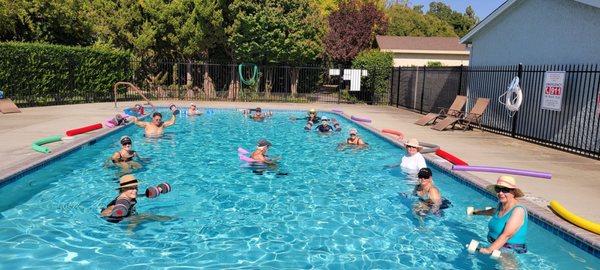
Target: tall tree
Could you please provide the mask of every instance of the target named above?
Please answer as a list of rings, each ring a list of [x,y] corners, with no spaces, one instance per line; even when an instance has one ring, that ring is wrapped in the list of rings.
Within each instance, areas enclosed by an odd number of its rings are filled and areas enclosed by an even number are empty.
[[[0,0],[0,41],[16,41],[39,42],[67,45],[89,45],[94,42],[94,38],[91,23],[87,20],[86,15],[81,9],[85,1],[81,0]]]
[[[384,13],[374,2],[364,2],[357,0],[351,0],[347,2],[342,2],[337,10],[331,13],[328,19],[329,30],[324,40],[327,54],[334,60],[338,62],[347,63],[354,59],[359,52],[371,47],[376,34],[384,34],[387,27],[387,21]]]
[[[91,0],[86,6],[87,13],[94,24],[94,29],[98,35],[98,44],[108,44],[114,47],[128,50],[133,52],[139,57],[178,59],[187,59],[203,57],[207,56],[209,49],[213,48],[219,40],[224,38],[224,32],[222,28],[223,18],[218,0],[149,0],[145,1],[129,0]]]
[[[387,32],[388,35],[403,36],[443,36],[452,37],[456,35],[452,27],[447,23],[432,15],[423,14],[420,8],[415,10],[416,6],[411,9],[408,5],[398,4],[394,4],[387,10],[387,14],[389,21]]]
[[[261,64],[276,63],[294,65],[304,64],[316,61],[322,55],[323,47],[321,42],[324,30],[320,12],[314,12],[317,8],[308,0],[234,0],[230,6],[230,10],[234,17],[231,25],[227,27],[228,41],[234,59],[238,61],[251,62]],[[299,69],[290,69],[292,81],[291,86],[292,95],[296,95]],[[270,78],[269,74],[266,74],[268,85]]]
[[[447,22],[449,24],[453,27],[455,33],[460,37],[464,36],[467,33],[474,27],[477,22],[477,18],[471,6],[468,6],[464,14],[457,11],[452,10],[450,6],[442,2],[431,2],[429,6],[428,15],[432,15],[443,21]]]

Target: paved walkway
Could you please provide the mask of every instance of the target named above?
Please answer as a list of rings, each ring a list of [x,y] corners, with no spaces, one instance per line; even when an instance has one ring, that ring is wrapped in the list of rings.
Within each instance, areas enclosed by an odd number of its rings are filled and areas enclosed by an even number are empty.
[[[339,108],[347,114],[367,115],[373,119],[372,126],[378,129],[387,128],[399,130],[405,133],[407,137],[414,137],[422,141],[438,144],[445,150],[459,157],[473,165],[501,166],[549,172],[553,174],[552,180],[548,180],[524,177],[517,177],[518,183],[526,193],[528,199],[544,207],[553,199],[558,201],[571,211],[595,222],[600,222],[600,195],[600,161],[591,159],[503,136],[477,130],[471,131],[449,131],[439,132],[426,127],[418,126],[412,123],[421,115],[406,110],[389,107],[358,105],[263,103],[195,102],[201,107],[244,108],[260,106],[264,108],[305,109],[314,107],[321,110]],[[25,162],[33,157],[43,155],[32,151],[29,147],[34,140],[51,135],[64,134],[65,130],[96,123],[112,116],[126,106],[132,106],[133,102],[119,103],[120,110],[115,109],[113,103],[101,103],[29,108],[22,109],[23,113],[18,114],[0,115],[0,141],[4,142],[0,148],[0,171]],[[497,174],[473,173],[491,183],[495,181]],[[189,102],[174,101],[180,106],[187,106]],[[169,101],[158,101],[156,105],[168,105]],[[50,148],[60,147],[60,144],[53,144]],[[88,135],[81,135],[76,139],[83,139]]]

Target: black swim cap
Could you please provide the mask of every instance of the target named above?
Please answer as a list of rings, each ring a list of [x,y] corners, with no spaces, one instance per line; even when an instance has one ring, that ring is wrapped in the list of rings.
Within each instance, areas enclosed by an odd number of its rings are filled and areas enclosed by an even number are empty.
[[[159,112],[155,112],[152,114],[152,118],[154,118],[156,116],[160,116],[162,119],[162,114]]]
[[[421,168],[418,173],[418,178],[423,179],[429,179],[432,175],[432,171],[428,168]]]

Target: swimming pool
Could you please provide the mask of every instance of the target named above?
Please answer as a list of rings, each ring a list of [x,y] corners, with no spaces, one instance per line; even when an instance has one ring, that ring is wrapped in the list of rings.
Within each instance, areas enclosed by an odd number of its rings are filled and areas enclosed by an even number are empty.
[[[346,133],[324,136],[303,131],[304,121],[289,121],[291,115],[303,116],[302,112],[277,112],[273,118],[261,123],[250,121],[234,110],[217,110],[214,114],[193,118],[180,118],[162,139],[144,139],[141,128],[127,127],[0,188],[0,243],[4,250],[0,254],[1,267],[8,269],[26,267],[79,268],[135,268],[180,266],[184,267],[229,268],[241,267],[267,269],[296,268],[485,269],[497,267],[496,262],[482,256],[467,254],[463,245],[473,239],[483,240],[487,231],[487,219],[482,217],[466,218],[463,211],[467,205],[492,206],[494,202],[437,169],[433,169],[435,182],[454,205],[441,218],[428,218],[423,223],[413,216],[409,208],[411,203],[399,196],[397,192],[408,192],[413,188],[398,169],[385,169],[384,165],[398,162],[404,151],[359,127],[360,134],[372,147],[366,151],[336,151],[336,144],[345,138]],[[99,218],[98,213],[116,194],[115,171],[101,167],[104,160],[118,149],[118,138],[123,135],[132,135],[135,150],[153,161],[135,175],[142,180],[141,189],[166,181],[173,185],[173,191],[154,199],[139,199],[138,212],[169,216],[172,220],[142,223],[130,232],[127,223],[113,224]],[[531,222],[528,236],[530,253],[518,257],[522,269],[569,269],[598,268],[600,260]],[[236,147],[253,148],[258,138],[266,138],[274,144],[269,154],[283,157],[281,171],[288,172],[287,176],[278,177],[273,174],[257,175],[242,166],[237,157]],[[353,124],[338,117],[345,131]]]

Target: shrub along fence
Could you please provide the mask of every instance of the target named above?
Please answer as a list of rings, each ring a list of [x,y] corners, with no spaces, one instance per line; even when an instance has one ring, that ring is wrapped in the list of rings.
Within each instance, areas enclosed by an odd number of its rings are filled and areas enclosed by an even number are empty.
[[[435,68],[425,67],[393,68],[390,89],[390,105],[405,108],[422,113],[435,112],[439,111],[439,107],[449,107],[457,94],[468,96],[467,111],[473,106],[477,98],[487,98],[491,100],[482,120],[484,130],[502,134],[594,158],[600,158],[600,65],[513,65],[511,66],[464,67],[451,67]],[[514,116],[510,116],[508,110],[499,102],[499,98],[507,89],[511,81],[517,75],[520,79],[524,98],[521,108]],[[547,71],[564,71],[563,88],[559,90],[546,87],[545,76]],[[560,109],[543,108],[542,103],[550,95],[547,91],[553,92],[551,96],[560,98]]]
[[[92,102],[111,101],[111,87],[116,81],[125,80],[130,77],[130,55],[126,53],[87,48],[29,43],[8,42],[0,44],[0,88],[4,91],[6,96],[12,99],[17,105],[22,107],[52,105]]]

